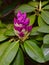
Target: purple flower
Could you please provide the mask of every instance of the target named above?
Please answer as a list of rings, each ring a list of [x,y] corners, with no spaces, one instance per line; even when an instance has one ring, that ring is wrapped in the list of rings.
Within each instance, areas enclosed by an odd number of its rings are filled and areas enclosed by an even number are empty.
[[[15,16],[14,19],[14,30],[19,32],[17,35],[20,37],[24,37],[25,35],[25,33],[26,31],[27,33],[28,34],[32,29],[32,25],[28,25],[30,24],[30,20],[31,19],[27,18],[26,12],[22,13],[21,11],[18,11],[17,16],[16,14],[17,18]],[[22,30],[25,30],[25,32],[24,31]]]

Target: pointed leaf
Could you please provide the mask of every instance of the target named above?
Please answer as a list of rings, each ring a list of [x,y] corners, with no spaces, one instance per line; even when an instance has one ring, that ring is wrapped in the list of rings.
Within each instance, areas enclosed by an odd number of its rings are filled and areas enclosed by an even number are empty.
[[[38,30],[39,27],[33,27],[32,31],[31,31],[30,35],[39,35]]]
[[[16,14],[20,9],[22,12],[28,12],[26,13],[34,11],[34,7],[30,6],[26,4],[23,4],[19,6],[15,11]]]
[[[43,63],[45,62],[44,57],[42,51],[36,44],[34,41],[28,40],[30,41],[25,41],[24,46],[27,53],[32,59],[38,62]]]
[[[44,56],[46,61],[49,61],[49,47],[47,46],[46,48],[43,44],[42,48]]]
[[[4,35],[4,33],[6,29],[0,29],[0,42],[6,40],[8,37]]]
[[[6,50],[10,44],[10,42],[8,40],[7,42],[1,43],[0,46],[0,58]]]
[[[32,16],[29,16],[30,21],[30,25],[33,25],[35,21],[35,15],[30,15]]]
[[[41,26],[47,25],[40,15],[39,14],[38,21],[38,25]]]
[[[19,46],[19,41],[15,42],[11,43],[11,44],[7,49],[0,60],[0,65],[9,65],[13,60],[18,50]]]
[[[24,65],[24,61],[23,54],[20,48],[17,55],[18,56],[16,56],[14,61],[12,65]]]
[[[43,9],[49,10],[49,5],[45,5],[47,6],[43,7]]]
[[[41,16],[44,21],[48,24],[49,24],[49,15],[46,13],[47,12],[42,10],[41,12]]]
[[[49,33],[49,26],[41,26],[40,28],[39,26],[38,32],[45,33]]]
[[[49,34],[48,34],[44,36],[43,41],[44,44],[49,44]]]

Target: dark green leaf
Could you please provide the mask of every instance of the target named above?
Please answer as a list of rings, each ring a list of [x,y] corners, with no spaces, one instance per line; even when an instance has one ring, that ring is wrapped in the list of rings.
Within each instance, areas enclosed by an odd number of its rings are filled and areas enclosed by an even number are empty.
[[[14,61],[12,65],[24,65],[24,61],[23,54],[20,48],[17,55],[18,56],[16,56]]]
[[[49,16],[46,11],[43,11],[42,9],[41,15],[42,19],[48,24],[49,24]]]
[[[19,41],[15,42],[14,42],[10,44],[10,45],[4,53],[0,60],[0,65],[9,65],[13,60],[18,50],[19,46]]]
[[[34,27],[31,32],[30,35],[39,35],[38,30],[39,27]]]
[[[48,34],[44,36],[43,41],[44,44],[49,44],[49,34]]]
[[[24,46],[27,53],[32,59],[38,62],[43,63],[45,62],[44,57],[42,51],[37,45],[34,41],[28,40],[30,41],[25,41]]]
[[[22,12],[28,12],[26,13],[34,11],[34,7],[30,6],[26,4],[23,4],[19,6],[15,11],[16,14],[20,9]]]
[[[41,26],[47,25],[40,15],[39,14],[38,21],[38,25]]]
[[[49,26],[41,26],[40,28],[39,26],[38,32],[45,33],[49,33]]]
[[[44,56],[46,61],[49,61],[49,47],[47,46],[46,48],[43,44],[42,48]]]
[[[45,5],[47,6],[43,7],[43,9],[49,10],[49,5]]]

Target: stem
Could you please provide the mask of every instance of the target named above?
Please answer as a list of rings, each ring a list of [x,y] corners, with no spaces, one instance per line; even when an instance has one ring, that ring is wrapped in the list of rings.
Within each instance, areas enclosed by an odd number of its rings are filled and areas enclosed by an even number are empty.
[[[41,10],[41,0],[40,0],[39,9],[40,12]]]
[[[13,38],[8,41],[11,42],[15,39]]]

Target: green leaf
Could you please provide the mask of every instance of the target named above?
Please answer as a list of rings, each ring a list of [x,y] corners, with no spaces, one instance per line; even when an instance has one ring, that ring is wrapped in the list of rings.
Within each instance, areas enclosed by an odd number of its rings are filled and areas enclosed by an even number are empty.
[[[34,7],[30,6],[26,4],[23,4],[19,6],[15,11],[16,14],[20,9],[22,12],[27,12],[28,13],[34,11]]]
[[[24,59],[23,54],[20,48],[17,55],[15,58],[13,63],[11,64],[14,65],[24,65]]]
[[[47,6],[43,7],[44,11],[45,9],[48,10],[49,10],[49,5],[45,5]]]
[[[42,51],[37,45],[34,41],[28,40],[29,41],[25,41],[24,46],[27,53],[32,59],[40,63],[44,63],[45,62],[44,57]]]
[[[0,60],[0,65],[8,65],[12,62],[14,58],[17,53],[19,46],[19,41],[16,42],[16,41],[10,44],[10,45],[5,52]]]
[[[12,24],[8,24],[7,28],[5,32],[5,35],[8,36],[15,36],[14,29],[13,25]]]
[[[5,33],[6,36],[15,36],[14,31],[13,29],[8,30],[8,28]]]
[[[0,29],[0,42],[6,40],[8,37],[4,35],[4,33],[6,29]]]
[[[47,4],[49,2],[47,1],[43,1],[41,6],[43,6]]]
[[[42,35],[38,35],[38,37],[37,35],[35,39],[39,41],[42,41],[43,40],[43,36]]]
[[[47,25],[40,15],[39,14],[38,21],[38,25],[41,26]]]
[[[41,11],[41,16],[44,21],[48,24],[49,24],[49,16],[46,11],[41,10],[43,11]]]
[[[49,44],[49,34],[48,34],[44,36],[43,41],[44,44]]]
[[[38,32],[45,33],[49,33],[49,26],[41,26],[40,28],[39,26]]]
[[[1,57],[6,50],[10,44],[10,42],[8,40],[7,42],[1,43],[0,46],[0,59]]]
[[[49,61],[49,47],[45,47],[43,44],[42,48],[44,56],[46,61]]]
[[[36,7],[38,4],[38,2],[35,2],[31,1],[27,4],[33,7]]]
[[[29,16],[30,21],[30,25],[33,25],[35,21],[35,15],[30,15],[32,16]]]
[[[33,27],[32,31],[31,31],[30,35],[39,35],[38,30],[39,27]]]

